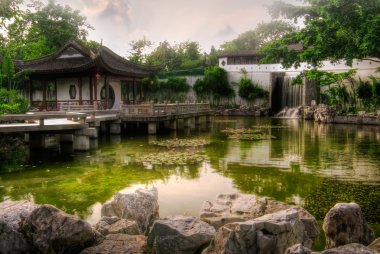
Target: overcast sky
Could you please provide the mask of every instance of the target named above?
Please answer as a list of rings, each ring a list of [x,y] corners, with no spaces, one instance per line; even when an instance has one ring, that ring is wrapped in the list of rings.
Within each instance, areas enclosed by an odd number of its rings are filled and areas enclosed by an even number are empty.
[[[171,43],[178,42],[183,42],[187,40],[199,42],[203,52],[209,52],[212,45],[217,48],[224,42],[236,38],[239,34],[252,29],[261,22],[270,21],[270,17],[265,6],[270,4],[273,0],[55,0],[62,5],[68,5],[80,11],[82,15],[86,16],[88,23],[96,29],[89,33],[89,39],[97,41],[103,40],[103,44],[122,56],[127,56],[129,51],[129,42],[145,37],[154,43],[154,47],[158,46],[159,42],[166,40]]]

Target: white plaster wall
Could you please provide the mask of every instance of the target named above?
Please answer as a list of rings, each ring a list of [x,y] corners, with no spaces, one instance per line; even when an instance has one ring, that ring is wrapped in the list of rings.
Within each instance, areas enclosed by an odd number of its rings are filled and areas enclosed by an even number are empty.
[[[82,78],[82,100],[90,100],[90,81],[88,77],[86,78]]]
[[[115,102],[113,107],[111,108],[114,109],[120,109],[121,103],[121,89],[120,80],[116,79],[107,79],[107,82],[108,80],[110,86],[113,88],[115,95]],[[100,79],[98,79],[97,88],[97,97],[99,101],[101,99],[100,92],[104,85],[104,79],[102,78]]]
[[[79,94],[78,79],[76,78],[67,78],[65,79],[57,79],[57,100],[60,101],[65,101],[70,100],[69,89],[72,83],[73,84],[76,86],[76,98],[72,100],[79,100]]]
[[[297,76],[301,71],[310,69],[312,68],[309,64],[305,63],[301,63],[301,66],[297,68],[292,67],[290,68],[284,69],[281,64],[268,64],[234,65],[228,65],[226,57],[219,59],[219,66],[227,71],[231,82],[238,82],[242,75],[241,70],[244,69],[247,71],[247,76],[257,83],[262,84],[262,87],[269,89],[270,79],[270,72],[285,72],[285,76],[293,77]],[[365,79],[369,77],[367,76],[373,75],[380,76],[376,71],[380,66],[380,63],[369,60],[354,60],[352,66],[352,67],[346,65],[343,61],[333,64],[328,61],[323,61],[322,66],[318,68],[320,70],[337,72],[335,73],[344,72],[353,69],[357,70],[356,76]],[[225,65],[221,64],[224,60]],[[378,61],[380,59],[374,59]]]
[[[112,109],[120,109],[121,103],[121,89],[120,80],[111,80],[109,81],[110,87],[111,85],[114,90],[115,94],[115,101],[114,105]]]

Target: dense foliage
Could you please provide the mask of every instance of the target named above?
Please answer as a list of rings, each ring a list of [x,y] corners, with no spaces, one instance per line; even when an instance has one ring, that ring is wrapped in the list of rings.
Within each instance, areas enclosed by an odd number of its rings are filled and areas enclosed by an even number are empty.
[[[253,84],[252,80],[248,78],[244,77],[243,76],[240,80],[238,93],[240,97],[250,102],[251,102],[257,99],[262,99],[267,100],[269,97],[269,92],[260,87],[258,84]]]
[[[306,0],[307,5],[297,6],[279,1],[274,2],[270,8],[272,16],[276,18],[281,17],[290,20],[296,20],[301,19],[304,23],[304,28],[287,34],[282,37],[267,44],[261,49],[265,56],[263,62],[270,63],[282,61],[282,64],[287,67],[293,65],[298,66],[302,62],[307,62],[317,67],[324,60],[330,60],[334,62],[344,59],[347,63],[351,65],[354,58],[363,59],[369,57],[380,57],[380,1],[376,0],[337,0],[333,1],[317,0]]]
[[[28,111],[28,101],[21,96],[17,91],[13,90],[9,91],[2,89],[0,89],[0,115],[5,114],[9,114],[24,113]]]
[[[364,110],[368,112],[375,112],[380,106],[380,80],[372,75],[365,81],[360,78],[355,80],[354,76],[357,70],[352,70],[344,72],[338,73],[316,70],[305,70],[292,81],[292,85],[302,85],[303,78],[307,78],[309,80],[316,81],[320,89],[320,102],[331,106],[339,113],[356,113],[360,110]]]
[[[285,34],[292,32],[296,30],[294,26],[289,23],[282,21],[277,20],[266,23],[259,23],[254,30],[250,30],[245,32],[241,34],[235,39],[231,41],[226,42],[220,46],[223,52],[249,51],[256,51],[260,49],[264,44],[281,37]]]
[[[156,102],[171,101],[171,102],[185,100],[187,92],[191,89],[190,85],[187,82],[186,78],[182,77],[170,77],[166,80],[160,81],[156,78],[145,78],[143,81],[144,90],[146,91],[146,100],[151,100]]]
[[[5,8],[12,9],[12,12],[6,12],[7,15],[1,15],[2,27],[5,31],[4,44],[0,45],[2,50],[6,47],[12,58],[25,59],[30,59],[40,57],[54,52],[69,40],[73,38],[82,41],[86,41],[88,30],[93,28],[86,22],[86,18],[77,11],[68,6],[62,6],[51,0],[45,5],[43,1],[39,0],[31,1],[26,11],[20,10],[20,4],[24,2],[21,0],[19,1],[5,1],[5,7],[0,8],[2,13]]]
[[[213,104],[220,105],[221,100],[225,99],[229,100],[235,96],[235,91],[230,85],[228,81],[227,72],[222,68],[214,66],[216,67],[209,67],[205,69],[204,75],[203,79],[198,79],[195,83],[193,87],[194,91],[199,99],[203,100],[204,99],[212,100]]]
[[[370,80],[366,81],[362,81],[362,80],[357,81],[356,91],[358,99],[360,100],[361,105],[361,109],[362,109],[368,112],[373,112],[379,109],[380,107],[380,81],[379,79],[374,77],[370,77]]]

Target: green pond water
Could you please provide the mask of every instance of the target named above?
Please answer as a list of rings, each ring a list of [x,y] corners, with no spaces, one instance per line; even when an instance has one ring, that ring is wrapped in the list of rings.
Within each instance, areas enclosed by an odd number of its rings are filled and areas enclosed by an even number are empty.
[[[380,221],[380,127],[370,126],[336,125],[319,125],[312,122],[304,122],[292,119],[275,119],[228,117],[214,117],[209,129],[181,131],[175,134],[159,134],[157,140],[194,137],[203,138],[211,143],[199,149],[206,159],[201,163],[189,166],[147,167],[135,162],[136,158],[146,154],[160,152],[166,149],[152,144],[154,138],[143,135],[128,135],[121,137],[102,137],[99,141],[99,148],[88,153],[62,154],[57,151],[31,151],[29,160],[24,165],[4,166],[0,174],[0,200],[16,200],[27,199],[39,203],[51,204],[71,214],[75,214],[93,223],[99,219],[101,205],[112,198],[115,192],[129,193],[140,187],[157,187],[159,195],[160,216],[180,214],[197,216],[204,200],[214,200],[218,193],[233,192],[251,193],[294,204],[302,205],[321,221],[326,213],[336,202],[356,202],[360,204],[367,220],[378,228]],[[256,141],[229,139],[221,130],[228,128],[241,128],[268,124],[282,127],[266,130],[276,139]]]

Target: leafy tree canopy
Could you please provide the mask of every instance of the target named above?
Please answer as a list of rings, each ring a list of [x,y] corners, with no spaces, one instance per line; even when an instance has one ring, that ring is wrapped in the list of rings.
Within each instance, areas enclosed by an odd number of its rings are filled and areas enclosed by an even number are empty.
[[[284,66],[288,68],[294,64],[297,68],[301,62],[306,62],[316,66],[320,65],[323,60],[328,60],[335,62],[344,59],[348,65],[352,65],[353,58],[363,59],[370,57],[380,57],[380,0],[336,0],[332,1],[322,0],[306,0],[307,5],[303,6],[297,6],[278,1],[274,2],[269,9],[274,18],[280,17],[290,20],[304,20],[304,27],[298,31],[289,33],[282,37],[265,45],[261,51],[266,55],[262,62],[269,63],[281,61]]]
[[[145,50],[149,49],[153,44],[153,43],[144,36],[143,38],[136,41],[134,40],[130,43],[131,49],[130,55],[127,59],[131,61],[140,64],[146,61],[146,57]]]
[[[93,29],[90,25],[86,23],[86,18],[77,11],[68,6],[62,6],[51,0],[45,5],[41,0],[33,0],[28,6],[28,10],[23,12],[18,9],[18,5],[23,2],[20,0],[10,1],[9,8],[16,10],[8,15],[8,24],[4,24],[6,32],[5,45],[10,51],[12,58],[30,59],[43,56],[54,52],[70,39],[74,38],[78,40],[85,41],[87,37],[89,29]]]
[[[231,41],[225,43],[221,45],[221,49],[225,52],[248,51],[257,51],[263,45],[268,42],[279,38],[285,34],[295,31],[295,27],[291,24],[283,21],[276,20],[266,23],[259,23],[254,30],[250,30],[241,34],[235,39]]]
[[[158,64],[162,65],[164,70],[168,71],[177,70],[191,69],[200,67],[204,65],[206,61],[205,56],[201,52],[200,46],[198,42],[188,41],[177,44],[171,45],[169,42],[165,41],[159,43],[158,47],[155,48],[151,53],[146,56],[146,60],[144,62],[141,56],[135,58],[140,60],[140,62],[149,64],[158,65]]]

